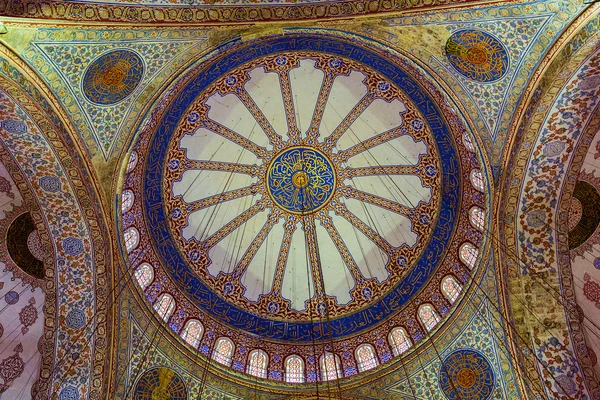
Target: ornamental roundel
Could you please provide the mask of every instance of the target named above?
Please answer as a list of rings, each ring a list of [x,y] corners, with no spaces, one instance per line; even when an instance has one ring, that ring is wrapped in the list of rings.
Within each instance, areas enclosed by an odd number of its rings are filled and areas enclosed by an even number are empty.
[[[269,194],[276,205],[289,213],[300,214],[305,214],[316,211],[326,205],[332,197],[336,185],[335,173],[331,162],[319,150],[308,147],[291,147],[276,156],[269,166],[266,178],[266,184]]]
[[[187,391],[183,379],[174,371],[168,368],[161,367],[148,370],[139,379],[135,387],[132,398],[135,400],[187,400]]]
[[[494,387],[494,374],[490,364],[486,358],[478,352],[470,349],[461,349],[450,354],[443,362],[439,375],[439,380],[442,390],[448,399],[481,400],[485,400],[489,398],[493,391]]]
[[[462,30],[452,34],[448,40],[445,47],[446,55],[451,65],[460,73],[468,78],[478,82],[492,82],[502,78],[505,74],[509,66],[509,57],[507,51],[500,41],[491,35],[485,32],[477,30]]]
[[[82,88],[87,99],[93,103],[101,105],[111,105],[119,102],[131,95],[142,79],[144,71],[144,65],[140,56],[136,53],[130,50],[121,49],[109,52],[102,55],[90,63],[85,72],[82,82]]]
[[[457,251],[467,241],[483,254],[486,239],[470,222],[468,209],[489,209],[487,195],[469,182],[471,171],[485,171],[473,149],[462,142],[468,130],[431,81],[408,60],[380,45],[338,33],[299,32],[293,35],[275,35],[238,43],[209,58],[175,84],[142,127],[131,153],[135,160],[126,171],[123,190],[129,200],[122,209],[123,232],[140,232],[139,240],[125,249],[132,273],[142,265],[152,268],[152,280],[141,287],[152,311],[166,294],[173,300],[173,310],[165,319],[173,333],[181,333],[190,319],[201,319],[205,333],[196,349],[208,355],[216,337],[227,337],[235,344],[230,365],[244,371],[248,348],[265,350],[269,360],[266,379],[282,380],[283,362],[293,354],[306,360],[313,352],[313,342],[326,339],[338,356],[344,347],[350,355],[361,342],[380,343],[393,327],[403,327],[416,348],[428,334],[417,322],[419,304],[430,304],[442,323],[454,307],[441,292],[442,278],[451,273],[465,289],[478,266],[464,265]],[[358,373],[350,357],[340,357],[343,371]],[[319,374],[312,363],[305,363],[306,383]],[[390,350],[376,348],[378,355]]]

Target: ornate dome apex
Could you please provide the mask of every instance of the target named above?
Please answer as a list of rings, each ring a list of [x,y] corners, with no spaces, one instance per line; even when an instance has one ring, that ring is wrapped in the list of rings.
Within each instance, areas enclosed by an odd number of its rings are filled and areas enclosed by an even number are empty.
[[[230,44],[198,65],[172,87],[140,131],[127,169],[122,202],[124,239],[130,267],[152,307],[190,346],[220,363],[262,378],[298,383],[351,376],[374,367],[426,341],[446,319],[476,272],[478,256],[485,248],[483,233],[488,221],[487,183],[475,145],[460,119],[428,77],[409,60],[376,43],[343,34],[302,30],[292,35],[281,35]]]

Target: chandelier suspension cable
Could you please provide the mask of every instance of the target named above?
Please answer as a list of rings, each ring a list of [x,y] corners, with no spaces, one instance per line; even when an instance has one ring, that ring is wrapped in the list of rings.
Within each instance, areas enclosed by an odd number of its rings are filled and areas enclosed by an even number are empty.
[[[517,297],[518,299],[526,308],[538,321],[543,326],[545,330],[554,336],[557,336],[550,332],[548,327],[540,321],[537,315],[525,304],[521,298]],[[367,154],[368,153],[369,153],[376,164],[380,167],[382,166],[378,161],[376,157],[373,156],[370,149],[365,149]],[[503,245],[499,239],[494,237],[493,233],[492,233],[487,229],[484,227],[488,234],[493,237],[498,244],[502,247]],[[399,191],[403,193],[402,189],[401,189],[393,179],[390,179],[390,181]],[[363,143],[358,138],[354,132],[350,129],[348,130],[354,135],[357,140],[359,140],[358,143]],[[413,208],[415,207],[409,199],[405,196],[407,200],[411,205],[412,209]],[[414,189],[416,189],[413,185],[408,182],[410,186]],[[379,174],[378,176],[382,181],[383,183],[383,178]],[[567,351],[573,356],[572,352],[567,348]],[[515,262],[519,263],[518,258]],[[507,289],[510,291],[509,287]],[[562,294],[559,295],[562,297]],[[506,255],[506,251],[505,249],[505,253]],[[557,290],[553,288],[555,291]],[[564,303],[564,301],[560,303]],[[569,303],[568,300],[567,303]]]
[[[403,371],[412,394],[413,400],[417,400],[417,398],[416,393],[411,380],[407,371],[407,369],[402,356],[399,353],[398,357],[398,361],[400,364]]]
[[[342,394],[340,382],[341,376],[341,364],[340,367],[340,371],[338,371],[338,364],[333,339],[333,332],[331,323],[329,306],[327,302],[327,295],[325,291],[324,281],[323,284],[325,311],[327,327],[329,331],[330,353],[332,355],[335,375],[335,379],[338,393],[339,400],[342,400]],[[327,358],[326,356],[327,352],[325,347],[322,355],[324,362],[325,373],[327,380],[328,393],[330,390],[330,382],[332,378],[329,376],[329,372],[327,366]],[[318,246],[316,246],[317,256],[317,260],[319,264],[319,270],[323,271]],[[317,233],[315,228],[315,242],[317,242]],[[317,379],[322,378],[323,374],[321,370],[321,376],[317,376]],[[320,318],[321,326],[323,321]],[[330,399],[331,395],[329,395]]]
[[[425,321],[421,321],[424,322],[421,324],[424,332],[427,339],[430,343],[440,363],[440,371],[445,371],[448,376],[450,384],[452,388],[456,394],[459,400],[463,400],[458,391],[453,381],[450,377],[447,370],[443,360],[436,346],[431,334],[429,330],[425,325]]]
[[[514,362],[514,357],[509,349],[507,344],[497,332],[490,319],[485,316],[483,312],[483,307],[475,307],[472,300],[467,303],[471,305],[474,312],[477,312],[482,321],[486,321],[490,331],[494,336],[497,344],[502,344],[499,348],[503,349],[506,356],[510,363],[513,370],[516,371],[516,368]],[[534,362],[525,357],[524,351],[518,346],[515,346],[515,351],[519,351],[524,358],[523,359],[525,362],[530,361],[531,365],[535,367]],[[526,373],[524,377],[530,385],[535,383]],[[535,388],[538,393],[544,393],[543,389],[539,386]],[[483,301],[479,294],[476,294],[479,288],[475,288],[473,295],[477,295],[483,303]],[[500,325],[504,325],[500,321],[496,320]],[[530,387],[527,388],[531,391]]]
[[[116,301],[118,301],[125,288],[126,288],[135,275],[135,271],[129,272],[125,267],[125,262],[122,266],[119,262],[119,271],[122,272],[121,276],[112,289],[102,305],[106,305],[107,302],[111,301],[107,308],[113,307]],[[99,318],[97,316],[86,323],[80,333],[74,339],[61,358],[55,363],[50,375],[51,377],[57,369],[68,355],[79,340],[84,334],[87,335],[88,328],[94,321],[94,328],[89,338],[85,340],[85,342],[82,348],[87,347],[97,331],[100,325],[98,323]],[[78,358],[72,357],[72,361],[69,366],[64,372],[58,382],[59,389],[64,380]],[[145,250],[137,252],[135,260],[129,264],[134,266],[145,254]],[[113,295],[117,292],[116,296]]]
[[[26,392],[26,390],[29,386],[29,384],[31,381],[35,373],[38,372],[41,366],[42,358],[41,354],[36,364],[29,375],[28,379],[27,380],[15,398],[15,400],[19,400],[22,399]],[[36,353],[34,353],[27,362],[26,361],[23,368],[25,368],[34,357]],[[29,398],[33,400],[33,397]],[[31,395],[31,393],[28,394]]]
[[[496,242],[499,247],[499,250],[507,257],[516,263],[517,265],[528,266],[520,261],[514,252],[509,253],[509,249],[507,245],[502,243],[492,232],[486,229],[487,236],[492,238],[492,242]],[[507,290],[518,300],[520,304],[526,308],[544,329],[548,333],[558,339],[556,334],[549,329],[526,303],[522,298],[518,296],[507,286]],[[567,300],[561,294],[558,298],[554,296],[547,290],[545,291],[553,297],[553,298],[565,307],[568,305],[572,307],[571,301]],[[565,346],[565,350],[573,357],[577,357],[569,348]],[[581,324],[587,327],[589,331],[594,331],[583,320]],[[571,311],[580,312],[575,308],[571,308]],[[593,375],[597,375],[595,369]],[[598,344],[595,340],[591,342]],[[594,336],[598,337],[596,333]]]
[[[431,382],[430,382],[428,373],[425,370],[422,362],[421,357],[416,357],[418,361],[424,376],[425,376],[425,380],[427,385],[428,390],[430,394],[430,399],[434,399],[435,398],[433,394],[434,392],[432,388]]]
[[[303,204],[302,220],[304,233],[305,247],[306,266],[308,294],[309,300],[308,306],[309,308],[309,315],[311,327],[311,338],[313,350],[313,356],[315,367],[315,386],[317,398],[320,398],[319,391],[319,385],[318,381],[319,369],[316,352],[315,329],[314,325],[313,308],[311,304],[310,305],[313,295],[311,295],[310,284],[311,278],[313,282],[313,293],[315,298],[316,296],[314,285],[315,281],[314,277],[310,269],[310,252],[307,234],[307,227],[305,210],[307,206]],[[308,362],[305,369],[308,370]],[[284,372],[286,367],[284,364]],[[308,379],[308,374],[305,375]]]
[[[139,375],[143,368],[148,358],[148,355],[153,346],[158,334],[163,328],[162,324],[160,322],[154,327],[155,331],[152,338],[141,360],[141,362],[136,372],[133,376],[133,379],[130,379],[129,382],[124,399],[128,398],[131,391],[134,387]],[[123,371],[123,375],[127,369],[133,357],[133,353],[129,359],[127,364]],[[171,296],[167,310],[171,307],[174,300]],[[151,320],[149,320],[147,327],[151,324]],[[140,338],[140,345],[142,342],[142,338]]]
[[[528,343],[516,329],[511,322],[507,320],[500,309],[483,289],[478,281],[473,276],[470,272],[464,272],[470,279],[471,283],[474,283],[480,291],[486,298],[489,304],[493,306],[497,310],[500,317],[504,319],[504,323],[500,325],[507,325],[521,341],[523,344]],[[531,353],[542,367],[548,373],[563,392],[567,393],[561,385],[561,383],[557,380],[549,369],[547,365],[541,360],[529,346],[526,347],[531,351]],[[492,312],[492,318],[493,316],[494,315]],[[499,321],[495,318],[498,323]]]
[[[395,183],[393,179],[390,179],[391,183],[402,193],[403,193],[402,189]],[[381,166],[381,165],[378,161],[376,157],[375,157],[371,154],[371,156],[375,162],[380,168]],[[529,307],[525,304],[524,304],[527,309],[532,313],[532,315],[536,316],[536,320],[537,318],[537,317]],[[412,208],[414,208],[415,207],[409,199],[405,196],[408,202],[411,204]],[[559,386],[560,388],[560,385],[556,380],[552,374],[551,375],[552,377]],[[352,130],[353,129],[349,129],[352,134],[354,134],[357,139],[358,139],[356,135]],[[367,153],[370,153],[371,152],[370,149],[365,149]],[[549,329],[543,324],[541,325],[547,330]],[[510,324],[509,322],[509,326],[513,329],[516,329]],[[493,306],[493,304],[489,298],[488,296],[488,300]],[[413,187],[414,189],[414,187],[409,181],[409,185]],[[358,143],[362,143],[363,142],[359,140]],[[380,175],[378,175],[380,179],[382,179]],[[544,366],[546,370],[548,369],[546,368],[548,367]],[[499,312],[501,313],[501,312],[498,307]],[[541,364],[541,362],[538,358],[538,360]],[[487,298],[487,294],[484,293],[486,296]],[[472,281],[475,281],[473,278]]]
[[[577,310],[577,302],[565,298],[563,294],[543,277],[541,273],[533,271],[530,268],[528,275],[538,278],[541,282],[534,280],[530,282],[536,283],[544,288],[545,291],[562,304],[570,307],[572,311],[579,313],[581,312],[588,321],[600,332],[600,326],[597,324],[584,313],[583,308],[581,311]],[[498,242],[500,246],[505,246],[505,253],[508,257],[508,253],[510,250],[512,257],[509,256],[518,266],[529,267],[532,265],[527,265],[525,261],[519,261],[519,257],[515,250],[511,249],[489,230],[485,229],[488,235],[492,236],[493,240]],[[547,228],[553,230],[557,236],[561,233],[547,223],[541,228]],[[589,264],[593,265],[593,261],[589,260],[586,256],[587,253],[583,253],[582,258]],[[596,332],[592,329],[589,329],[591,333],[598,338],[600,338]],[[573,278],[583,282],[580,278],[572,274]],[[574,285],[578,288],[583,290],[583,288],[574,282]],[[550,293],[550,291],[555,292],[555,296]]]

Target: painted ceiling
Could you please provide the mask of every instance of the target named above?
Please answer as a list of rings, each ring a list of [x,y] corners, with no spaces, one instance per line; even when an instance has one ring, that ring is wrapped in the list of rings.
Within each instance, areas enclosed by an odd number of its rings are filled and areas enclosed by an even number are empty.
[[[598,57],[600,22],[596,6],[573,1],[422,3],[335,1],[186,3],[138,2],[48,2],[20,0],[1,4],[0,66],[0,303],[0,392],[15,398],[54,396],[61,400],[86,398],[245,399],[343,398],[354,399],[592,399],[600,395],[598,372],[598,214]]]

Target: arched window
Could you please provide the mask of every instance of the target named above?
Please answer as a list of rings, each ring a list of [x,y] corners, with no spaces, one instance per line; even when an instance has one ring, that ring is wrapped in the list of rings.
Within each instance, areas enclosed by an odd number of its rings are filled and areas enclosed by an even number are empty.
[[[146,263],[142,263],[135,271],[135,276],[138,283],[141,288],[144,289],[151,283],[154,277],[154,272],[153,267]]]
[[[130,172],[137,165],[138,157],[136,152],[134,151],[132,151],[126,168],[126,172]]]
[[[475,147],[473,141],[469,135],[469,134],[465,132],[463,135],[463,140],[465,147],[469,150],[474,152],[475,151]]]
[[[450,303],[454,303],[458,297],[462,289],[462,287],[456,280],[453,276],[448,276],[443,279],[441,288],[443,293]]]
[[[124,213],[130,210],[134,202],[134,195],[132,191],[130,190],[124,190],[122,194],[122,199],[121,197],[122,205],[122,212]]]
[[[478,190],[482,192],[484,192],[484,185],[482,172],[478,170],[472,170],[470,175],[471,181],[474,187]]]
[[[389,337],[389,341],[393,352],[395,356],[397,356],[405,352],[411,347],[411,343],[404,329],[399,327],[393,329],[390,333]]]
[[[484,230],[485,215],[485,211],[478,207],[475,206],[470,209],[469,213],[471,224],[476,228],[482,231]]]
[[[439,316],[432,306],[427,304],[423,304],[419,309],[418,314],[421,321],[425,327],[428,331],[432,330],[437,324],[440,320]]]
[[[129,227],[124,233],[124,238],[126,250],[129,252],[136,248],[139,242],[139,234],[137,230],[133,227]]]
[[[163,294],[154,305],[154,309],[165,322],[169,319],[175,307],[175,301],[171,295],[167,294]]]
[[[478,249],[472,244],[467,242],[460,247],[459,254],[461,261],[471,269],[475,267],[478,255]]]
[[[228,338],[221,338],[216,342],[212,358],[216,361],[226,366],[230,366],[231,364],[234,348],[233,342]]]
[[[288,357],[285,361],[285,381],[289,383],[304,383],[304,364],[302,358],[296,355],[293,355]]]
[[[186,324],[181,334],[182,339],[186,341],[191,347],[197,348],[200,342],[203,332],[203,327],[201,323],[197,320],[191,319]]]
[[[341,364],[339,357],[329,352],[325,352],[320,358],[320,365],[322,377],[322,381],[328,381],[338,379],[342,377]]]
[[[356,358],[358,366],[360,373],[374,368],[378,365],[378,361],[375,352],[374,348],[369,344],[363,344],[356,349]]]
[[[249,355],[247,371],[248,374],[261,378],[266,378],[267,374],[268,356],[264,351],[260,350],[253,350]]]

